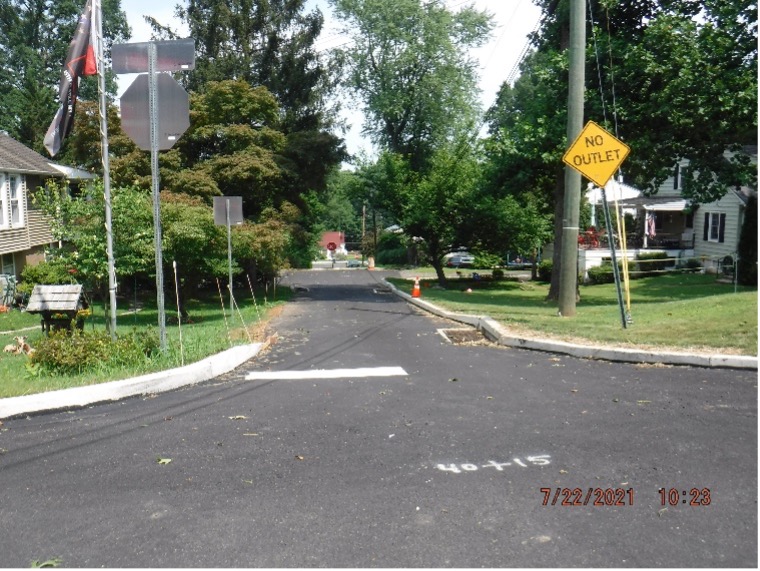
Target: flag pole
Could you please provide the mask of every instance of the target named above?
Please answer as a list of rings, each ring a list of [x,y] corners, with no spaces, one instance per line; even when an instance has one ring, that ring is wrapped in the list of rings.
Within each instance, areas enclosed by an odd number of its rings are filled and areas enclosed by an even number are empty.
[[[102,0],[94,0],[94,12],[97,23],[97,48],[96,53],[97,61],[101,147],[102,158],[105,210],[105,219],[107,250],[108,278],[110,313],[110,334],[112,339],[116,339],[116,280],[113,249],[110,173],[107,121],[107,102],[105,86],[104,51],[102,16]]]

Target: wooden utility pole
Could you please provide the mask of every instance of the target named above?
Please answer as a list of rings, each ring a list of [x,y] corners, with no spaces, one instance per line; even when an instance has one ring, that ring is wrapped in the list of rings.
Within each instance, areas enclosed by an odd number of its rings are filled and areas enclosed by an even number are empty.
[[[561,316],[572,317],[576,312],[576,298],[578,274],[577,264],[578,260],[578,246],[581,174],[573,168],[565,166],[565,186],[562,228],[560,278],[559,283],[559,311]],[[583,128],[584,108],[586,21],[585,0],[570,0],[570,31],[568,109],[567,136],[568,144],[575,140]]]

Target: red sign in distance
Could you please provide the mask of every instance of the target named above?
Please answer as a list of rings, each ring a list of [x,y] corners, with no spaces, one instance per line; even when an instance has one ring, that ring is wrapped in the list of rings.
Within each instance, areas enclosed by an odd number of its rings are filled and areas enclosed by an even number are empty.
[[[327,245],[327,249],[331,251],[335,251],[337,249],[337,245],[333,242],[329,242]]]

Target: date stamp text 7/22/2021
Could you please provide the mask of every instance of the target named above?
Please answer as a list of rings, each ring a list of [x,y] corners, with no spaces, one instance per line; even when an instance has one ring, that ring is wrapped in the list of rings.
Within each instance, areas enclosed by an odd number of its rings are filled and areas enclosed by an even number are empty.
[[[607,506],[633,506],[635,497],[634,488],[610,488],[590,487],[585,489],[564,487],[547,487],[538,489],[543,496],[542,506],[592,506],[596,507]],[[687,505],[693,507],[700,507],[709,506],[712,500],[710,488],[692,488],[688,490],[676,488],[658,488],[659,499],[662,506],[670,506]]]

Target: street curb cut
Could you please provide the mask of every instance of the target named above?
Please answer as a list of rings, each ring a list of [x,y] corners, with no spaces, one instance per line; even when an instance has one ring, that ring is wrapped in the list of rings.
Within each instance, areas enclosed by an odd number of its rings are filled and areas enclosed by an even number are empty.
[[[517,337],[510,333],[500,324],[488,316],[480,316],[454,313],[441,308],[429,302],[411,296],[384,279],[384,283],[397,295],[409,302],[429,312],[444,318],[470,325],[483,332],[488,339],[501,345],[532,350],[565,354],[577,358],[646,364],[655,364],[693,366],[709,368],[724,368],[758,370],[758,357],[717,354],[702,354],[650,351],[635,349],[582,345],[552,340]]]
[[[271,338],[264,343],[258,343],[236,346],[192,364],[166,371],[148,374],[134,378],[23,396],[0,399],[0,420],[20,415],[81,407],[138,395],[156,394],[199,383],[229,372],[255,356],[273,340]]]

